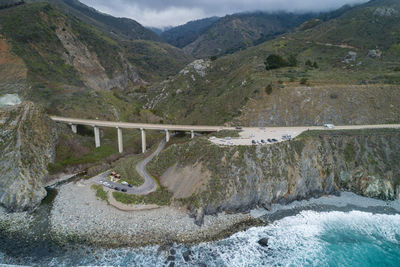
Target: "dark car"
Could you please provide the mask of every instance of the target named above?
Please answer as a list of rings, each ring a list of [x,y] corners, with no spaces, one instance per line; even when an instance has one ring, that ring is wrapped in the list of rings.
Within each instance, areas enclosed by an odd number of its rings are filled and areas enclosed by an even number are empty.
[[[256,141],[254,140],[252,140],[252,144],[256,144]]]
[[[242,128],[243,127],[239,126],[234,127],[237,129],[235,130],[242,130]]]
[[[261,139],[261,143],[265,144],[265,140]]]
[[[127,192],[127,189],[123,189],[125,188],[121,189],[122,192]]]
[[[278,142],[278,140],[276,139],[272,139],[273,142]]]
[[[115,187],[114,190],[118,191],[122,190],[118,187]]]
[[[128,184],[128,185],[131,189],[133,186],[132,184]]]
[[[268,138],[267,141],[271,143],[272,141],[272,139]]]

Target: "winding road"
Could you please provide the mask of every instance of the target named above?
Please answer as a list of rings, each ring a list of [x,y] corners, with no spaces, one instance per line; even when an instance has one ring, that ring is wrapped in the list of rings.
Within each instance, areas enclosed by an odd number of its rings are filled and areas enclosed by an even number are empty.
[[[166,144],[166,140],[164,138],[160,143],[155,151],[149,156],[142,161],[137,164],[136,169],[140,176],[144,178],[144,182],[141,186],[137,187],[131,187],[110,181],[106,179],[108,175],[101,176],[97,183],[102,185],[102,182],[106,182],[110,184],[114,187],[123,188],[127,190],[127,194],[145,195],[155,191],[157,188],[157,184],[151,176],[146,170],[146,167],[149,162],[162,151]]]

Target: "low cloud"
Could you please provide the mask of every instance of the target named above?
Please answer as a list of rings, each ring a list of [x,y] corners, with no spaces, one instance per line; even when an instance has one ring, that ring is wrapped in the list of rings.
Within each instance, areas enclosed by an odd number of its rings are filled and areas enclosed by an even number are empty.
[[[227,14],[250,11],[263,11],[272,12],[276,11],[299,12],[315,12],[332,10],[340,7],[346,4],[357,4],[367,2],[366,0],[264,0],[170,0],[115,0],[111,1],[107,0],[80,0],[85,4],[95,8],[102,12],[110,14],[119,17],[127,17],[133,19],[146,26],[156,27],[161,28],[169,26],[175,26],[183,24],[191,20],[214,16],[223,16]]]

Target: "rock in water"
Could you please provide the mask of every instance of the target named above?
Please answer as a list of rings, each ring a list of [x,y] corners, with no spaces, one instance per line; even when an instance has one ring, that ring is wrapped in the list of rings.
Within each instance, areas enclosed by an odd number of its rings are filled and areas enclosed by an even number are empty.
[[[25,102],[19,105],[0,109],[0,203],[10,211],[16,211],[31,210],[35,209],[46,195],[46,191],[44,187],[44,178],[46,177],[48,164],[53,161],[55,153],[56,133],[54,122],[38,107],[31,102]]]
[[[258,242],[261,246],[265,247],[268,247],[268,238],[263,238],[259,240]]]

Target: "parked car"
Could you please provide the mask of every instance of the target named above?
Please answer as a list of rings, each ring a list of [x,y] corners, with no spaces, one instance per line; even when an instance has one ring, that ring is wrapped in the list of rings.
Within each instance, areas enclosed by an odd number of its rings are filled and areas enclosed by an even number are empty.
[[[240,126],[236,126],[235,129],[238,130],[242,130],[242,127]]]
[[[274,138],[273,137],[272,142],[278,142],[278,140]]]
[[[324,124],[324,127],[329,129],[333,129],[335,126],[332,124]]]
[[[118,191],[122,190],[118,187],[113,188],[117,191]]]
[[[127,192],[127,190],[123,188],[123,189],[120,190],[123,192]]]
[[[133,186],[132,184],[128,184],[128,185],[131,189]]]
[[[267,141],[271,143],[272,141],[273,143],[272,139],[268,138]]]
[[[127,185],[129,184],[125,181],[121,182],[122,185]]]
[[[261,143],[264,144],[265,144],[265,140],[261,139]]]
[[[258,143],[254,140],[252,140],[252,144],[254,145]]]

